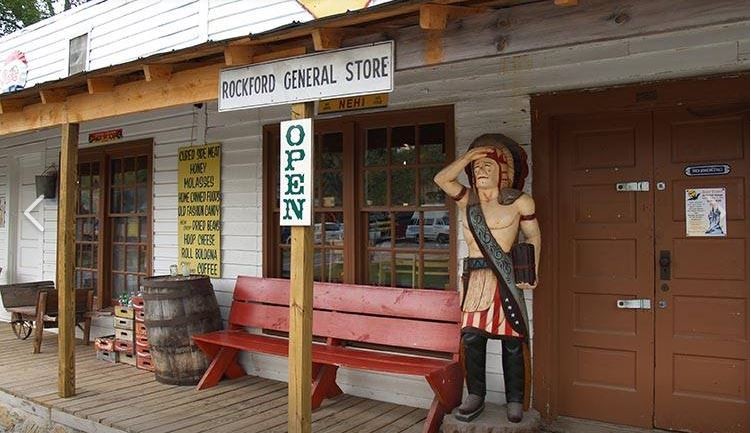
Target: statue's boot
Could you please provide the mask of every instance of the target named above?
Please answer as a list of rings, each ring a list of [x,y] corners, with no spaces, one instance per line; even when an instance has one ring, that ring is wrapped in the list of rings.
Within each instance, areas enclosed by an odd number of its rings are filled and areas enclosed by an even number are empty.
[[[462,404],[453,411],[455,418],[460,421],[467,422],[471,421],[481,414],[484,409],[484,401],[486,393],[485,371],[486,351],[487,338],[479,334],[473,333],[464,333],[461,340],[464,352],[464,364],[467,384],[468,396]]]
[[[511,340],[504,340],[502,344],[502,357],[507,406],[507,417],[510,422],[517,423],[521,421],[523,417],[524,385],[524,362],[522,340],[516,339]]]

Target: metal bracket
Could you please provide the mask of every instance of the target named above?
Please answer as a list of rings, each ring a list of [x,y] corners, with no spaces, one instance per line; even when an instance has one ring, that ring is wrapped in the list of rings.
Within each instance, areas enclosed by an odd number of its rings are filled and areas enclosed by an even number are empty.
[[[649,181],[637,181],[635,182],[626,182],[616,183],[616,191],[621,192],[642,192],[649,191],[650,187]]]
[[[617,300],[617,308],[622,309],[644,309],[648,310],[651,309],[651,299],[630,299],[626,300]]]

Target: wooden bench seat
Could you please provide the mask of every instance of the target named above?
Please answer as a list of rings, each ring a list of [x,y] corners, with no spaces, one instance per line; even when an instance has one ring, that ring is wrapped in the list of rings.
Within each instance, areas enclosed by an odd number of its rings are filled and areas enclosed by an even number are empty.
[[[437,432],[443,416],[460,403],[463,377],[459,359],[460,317],[457,292],[451,291],[417,290],[325,283],[314,283],[313,335],[323,341],[312,344],[313,375],[312,392],[312,408],[317,408],[323,400],[340,394],[341,390],[336,383],[336,371],[340,367],[383,373],[400,374],[424,377],[435,394],[424,428],[424,432]],[[232,378],[246,374],[237,361],[240,350],[286,357],[288,353],[288,340],[282,337],[247,332],[246,327],[287,333],[289,318],[289,280],[239,277],[236,284],[227,330],[192,336],[195,342],[212,360],[197,389],[212,387],[224,376]]]

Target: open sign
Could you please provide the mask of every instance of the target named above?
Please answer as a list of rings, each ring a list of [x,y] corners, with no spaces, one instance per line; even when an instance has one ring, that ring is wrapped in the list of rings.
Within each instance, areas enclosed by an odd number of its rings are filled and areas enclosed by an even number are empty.
[[[281,122],[280,169],[280,226],[310,226],[313,212],[313,162],[312,139],[313,134],[312,119],[311,118],[296,120]]]

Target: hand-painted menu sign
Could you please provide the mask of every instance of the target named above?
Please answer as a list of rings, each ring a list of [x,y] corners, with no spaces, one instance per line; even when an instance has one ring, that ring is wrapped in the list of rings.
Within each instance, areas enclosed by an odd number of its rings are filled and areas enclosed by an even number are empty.
[[[312,141],[313,133],[312,118],[303,119],[281,122],[280,169],[280,226],[307,226],[311,225],[313,210],[313,162]]]
[[[730,173],[731,167],[727,164],[716,164],[712,165],[705,165],[687,166],[684,171],[686,176],[709,176],[726,175]]]
[[[192,273],[206,275],[215,278],[221,278],[221,144],[210,144],[209,145],[181,147],[178,151],[178,240],[180,264],[187,263]]]
[[[225,111],[330,98],[389,92],[393,91],[393,81],[394,69],[393,40],[383,43],[331,51],[241,67],[222,70],[220,74],[219,87],[219,111]]]

